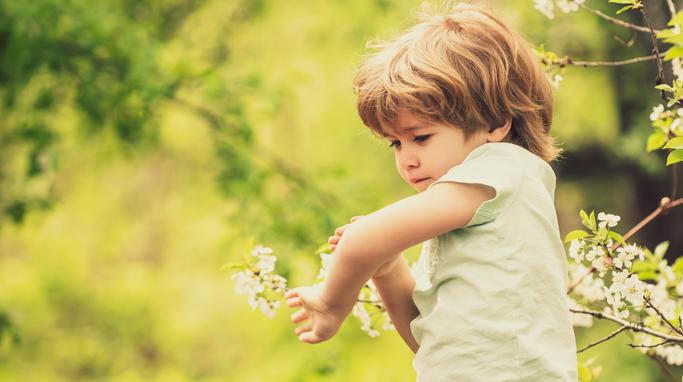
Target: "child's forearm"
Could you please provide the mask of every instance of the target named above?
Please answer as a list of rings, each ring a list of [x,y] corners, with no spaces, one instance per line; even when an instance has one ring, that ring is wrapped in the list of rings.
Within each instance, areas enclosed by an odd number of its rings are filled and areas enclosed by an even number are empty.
[[[349,227],[340,240],[334,252],[322,294],[321,299],[330,309],[341,314],[348,314],[352,309],[364,284],[370,279],[378,268],[388,261],[399,255],[394,252],[380,253],[379,247],[372,244],[373,238],[368,236],[366,230],[356,229],[364,219],[360,220]]]
[[[383,275],[373,277],[372,280],[376,287],[384,305],[397,331],[404,341],[415,354],[418,350],[419,346],[410,329],[410,323],[420,314],[413,301],[412,296],[415,283],[406,260],[401,254],[398,260],[390,271]]]

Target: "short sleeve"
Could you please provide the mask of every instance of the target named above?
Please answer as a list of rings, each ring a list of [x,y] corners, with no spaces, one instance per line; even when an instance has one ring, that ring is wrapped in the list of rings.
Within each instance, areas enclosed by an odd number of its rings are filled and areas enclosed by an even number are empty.
[[[465,226],[473,226],[487,223],[496,219],[514,199],[520,187],[523,170],[516,150],[524,148],[518,147],[509,147],[515,145],[508,143],[488,143],[478,147],[469,154],[462,163],[453,167],[445,174],[428,187],[438,183],[449,182],[454,182],[470,184],[481,184],[492,187],[496,193],[495,197],[484,202],[477,210],[472,218]]]

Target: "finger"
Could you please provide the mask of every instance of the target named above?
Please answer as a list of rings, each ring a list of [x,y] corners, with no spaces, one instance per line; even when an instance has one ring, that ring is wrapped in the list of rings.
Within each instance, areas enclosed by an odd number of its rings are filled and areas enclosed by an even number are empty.
[[[333,244],[329,246],[330,250],[333,251],[334,251],[334,249],[338,246],[334,244]]]
[[[349,224],[347,224],[340,227],[339,227],[335,230],[335,234],[340,235],[342,235],[348,225]]]
[[[322,342],[322,339],[315,335],[313,331],[308,331],[299,335],[299,339],[300,341],[312,344],[316,344],[317,343]]]
[[[291,321],[294,323],[298,323],[303,321],[309,318],[308,312],[304,309],[301,309],[290,316]]]
[[[364,216],[362,215],[358,216],[355,216],[351,218],[351,222],[354,222]]]
[[[340,236],[336,235],[334,236],[330,236],[328,239],[328,243],[333,244],[337,244],[340,238]]]
[[[285,291],[284,297],[288,299],[295,297],[298,297],[299,295],[298,291],[296,289],[292,289],[286,292]]]
[[[299,307],[303,305],[300,297],[292,297],[294,298],[287,299],[287,304],[288,306],[293,308],[295,307]]]
[[[308,323],[296,328],[295,330],[295,334],[298,336],[305,332],[311,331],[312,329],[312,323],[308,322],[310,323]]]

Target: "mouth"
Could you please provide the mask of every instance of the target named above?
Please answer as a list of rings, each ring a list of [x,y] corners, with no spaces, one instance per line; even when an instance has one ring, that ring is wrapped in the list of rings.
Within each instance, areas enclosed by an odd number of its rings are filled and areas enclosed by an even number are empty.
[[[432,178],[429,177],[425,177],[427,178],[420,178],[412,180],[410,181],[414,184],[418,184],[420,183],[428,180]]]

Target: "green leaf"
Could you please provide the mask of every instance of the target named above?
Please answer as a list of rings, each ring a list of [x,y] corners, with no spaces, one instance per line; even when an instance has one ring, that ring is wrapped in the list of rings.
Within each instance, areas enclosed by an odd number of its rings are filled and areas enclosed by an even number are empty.
[[[583,225],[588,228],[591,229],[590,221],[588,216],[586,212],[582,209],[581,211],[580,209],[580,214],[581,220]]]
[[[683,258],[678,257],[672,266],[672,270],[679,275],[683,273]]]
[[[611,3],[620,4],[628,4],[635,5],[636,0],[610,0],[607,2]]]
[[[675,137],[677,138],[673,138],[666,143],[663,148],[668,149],[683,149],[683,138],[681,137]]]
[[[679,45],[683,44],[683,34],[673,34],[672,36],[663,38],[662,39],[664,42],[669,43],[675,45]]]
[[[654,250],[654,254],[658,259],[662,259],[666,252],[669,246],[669,241],[664,241],[659,244],[658,244]]]
[[[658,269],[658,260],[653,260],[655,261],[635,261],[633,264],[631,271],[636,273],[647,272],[656,272]]]
[[[590,236],[588,233],[583,230],[575,230],[570,232],[565,236],[564,243],[567,243],[571,241],[577,239],[575,240],[581,239],[585,237]]]
[[[641,272],[636,272],[640,281],[652,281],[657,280],[659,276],[657,272],[653,271],[645,271]]]
[[[660,90],[664,90],[669,92],[673,92],[674,90],[675,89],[667,84],[661,84],[656,86],[655,85],[655,89]]]
[[[663,60],[668,61],[674,58],[683,57],[683,47],[679,46],[674,46],[667,51],[665,56]]]
[[[628,5],[623,7],[616,12],[617,15],[621,14],[621,13],[631,9],[634,7],[632,5]]]
[[[648,136],[647,141],[646,148],[647,152],[651,152],[660,148],[665,144],[668,138],[667,135],[659,131],[658,131]]]
[[[667,166],[683,161],[683,149],[678,149],[673,151],[668,155],[666,164]]]
[[[667,24],[669,26],[675,26],[680,24],[683,23],[683,11],[678,11],[670,20]]]
[[[594,233],[597,229],[597,225],[594,211],[591,211],[590,217],[591,227]]]
[[[609,237],[623,245],[627,244],[626,243],[623,237],[619,234],[615,232],[611,231],[608,232],[608,237]]]

